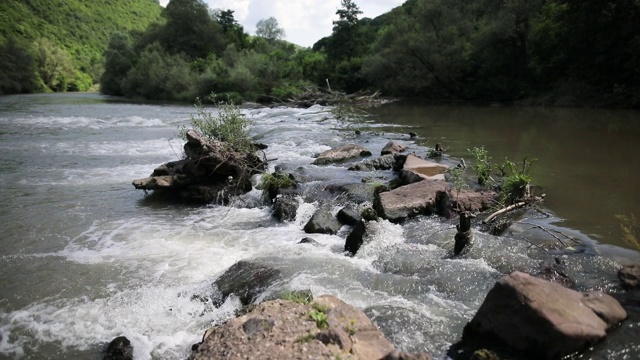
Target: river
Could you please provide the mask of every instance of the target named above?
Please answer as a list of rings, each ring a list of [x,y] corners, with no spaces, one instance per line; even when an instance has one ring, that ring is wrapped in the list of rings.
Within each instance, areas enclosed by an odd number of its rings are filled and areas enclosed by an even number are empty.
[[[180,157],[183,143],[177,136],[177,127],[187,124],[193,106],[134,103],[95,94],[47,94],[0,97],[0,194],[4,204],[0,209],[0,358],[99,359],[107,342],[122,334],[133,342],[136,359],[186,359],[191,344],[199,341],[206,327],[229,318],[240,305],[233,297],[219,308],[191,299],[191,295],[208,292],[214,279],[239,259],[259,258],[286,269],[287,288],[310,289],[316,294],[331,293],[364,310],[380,326],[394,344],[407,351],[428,351],[440,359],[477,309],[492,284],[510,269],[535,267],[541,257],[524,243],[478,234],[473,254],[453,262],[447,256],[451,232],[439,220],[425,217],[402,226],[383,221],[376,224],[367,243],[354,259],[341,254],[344,236],[314,235],[320,246],[296,245],[306,235],[301,228],[319,204],[303,203],[294,222],[280,224],[273,220],[257,189],[243,197],[241,207],[167,205],[133,189],[131,180],[148,175],[157,165]],[[620,219],[637,219],[640,194],[634,177],[640,163],[640,153],[633,147],[640,133],[640,114],[626,111],[523,108],[429,106],[397,103],[375,109],[365,132],[360,138],[342,128],[326,107],[258,109],[244,111],[255,122],[251,134],[266,145],[271,168],[283,163],[290,169],[307,169],[323,182],[354,178],[353,173],[336,166],[321,168],[310,165],[315,154],[348,141],[361,141],[375,153],[390,139],[403,141],[419,152],[439,141],[452,157],[471,160],[466,148],[484,145],[497,162],[507,156],[515,161],[528,154],[538,159],[531,172],[535,183],[546,189],[546,207],[558,216],[556,223],[592,242],[590,250],[567,258],[582,289],[609,289],[615,287],[618,264],[640,259],[625,238]],[[640,353],[637,317],[627,321],[606,345],[592,351],[593,358],[633,358]],[[416,145],[406,134],[411,130],[419,134]]]

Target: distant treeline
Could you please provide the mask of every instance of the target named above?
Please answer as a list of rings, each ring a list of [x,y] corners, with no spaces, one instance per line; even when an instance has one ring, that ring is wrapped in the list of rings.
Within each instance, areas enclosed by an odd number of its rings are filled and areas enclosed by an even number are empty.
[[[302,48],[282,40],[284,34],[273,17],[259,22],[257,36],[249,36],[234,18],[232,10],[212,10],[201,0],[171,0],[158,20],[142,31],[119,32],[112,35],[105,53],[100,83],[102,93],[152,99],[192,101],[213,92],[236,101],[276,101],[293,96],[314,85],[352,92],[369,88],[390,96],[417,97],[441,101],[515,102],[536,104],[640,107],[640,3],[636,0],[408,0],[401,6],[374,19],[360,18],[361,13],[354,0],[342,0],[331,36],[321,39],[311,48]],[[94,72],[81,71],[94,79],[102,69],[98,64]],[[3,47],[21,47],[8,38]]]

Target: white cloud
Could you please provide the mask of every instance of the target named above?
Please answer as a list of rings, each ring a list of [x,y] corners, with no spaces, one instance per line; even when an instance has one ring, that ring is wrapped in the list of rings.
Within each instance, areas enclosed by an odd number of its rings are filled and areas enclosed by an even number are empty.
[[[286,35],[285,39],[302,46],[311,46],[318,40],[331,34],[332,28],[332,21],[337,18],[335,13],[340,6],[340,0],[204,0],[212,8],[235,10],[234,15],[237,21],[251,34],[255,34],[255,24],[261,19],[265,19],[273,16],[277,19],[280,27],[284,28]],[[363,13],[360,17],[368,17],[373,18],[402,4],[404,0],[354,0]],[[161,5],[166,6],[169,0],[160,0]]]

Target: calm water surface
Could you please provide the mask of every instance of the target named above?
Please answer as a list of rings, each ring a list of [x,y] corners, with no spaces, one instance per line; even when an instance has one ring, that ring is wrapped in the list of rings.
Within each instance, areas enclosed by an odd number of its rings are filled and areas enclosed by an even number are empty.
[[[640,190],[637,179],[640,174],[640,152],[637,145],[640,138],[640,112],[619,110],[449,106],[428,106],[416,104],[394,103],[375,110],[381,122],[408,126],[421,137],[419,143],[431,147],[440,142],[452,156],[465,158],[471,164],[473,158],[466,149],[484,146],[496,164],[507,158],[517,163],[525,156],[539,159],[532,167],[531,173],[534,183],[544,188],[547,195],[545,205],[564,221],[563,225],[577,229],[605,244],[611,244],[622,247],[633,248],[631,244],[624,241],[619,216],[640,218]],[[637,232],[640,222],[635,222]]]
[[[284,277],[261,296],[284,289],[311,289],[315,295],[331,293],[364,310],[396,345],[406,351],[426,351],[441,359],[469,321],[496,280],[515,269],[534,272],[549,255],[518,240],[477,233],[471,251],[460,258],[451,259],[453,229],[436,218],[418,218],[401,226],[384,221],[368,223],[366,242],[354,258],[342,255],[347,227],[337,235],[313,235],[319,246],[296,244],[306,235],[302,229],[319,204],[312,200],[302,201],[294,221],[282,224],[274,221],[258,190],[254,190],[230,207],[214,206],[194,207],[163,204],[132,188],[131,179],[147,176],[158,164],[180,158],[183,143],[176,135],[178,126],[187,125],[192,106],[130,103],[90,93],[0,97],[0,277],[0,359],[99,359],[107,342],[123,334],[133,342],[135,359],[184,359],[207,327],[230,318],[241,303],[233,296],[220,308],[192,298],[192,294],[210,295],[213,280],[238,260],[252,259],[280,269]],[[621,239],[620,225],[615,215],[638,216],[638,193],[635,177],[640,161],[634,144],[639,134],[637,113],[615,111],[445,107],[393,104],[377,109],[372,126],[385,131],[384,137],[366,132],[356,138],[352,131],[342,131],[328,108],[318,106],[307,109],[260,109],[244,111],[255,123],[250,132],[255,139],[266,144],[271,170],[278,164],[315,180],[308,188],[356,183],[367,177],[392,177],[391,171],[371,173],[348,172],[343,166],[311,166],[316,153],[349,142],[359,142],[377,153],[389,139],[405,142],[413,152],[423,153],[436,142],[443,143],[451,156],[468,158],[466,148],[485,145],[495,160],[533,155],[539,159],[532,170],[535,182],[547,190],[547,206],[564,220],[564,226],[594,237],[609,256],[597,256],[591,247],[563,258],[581,290],[617,290],[618,256],[639,259]],[[589,358],[600,359],[628,359],[640,357],[640,321],[636,315],[619,327]],[[411,130],[422,135],[417,145],[405,134]]]

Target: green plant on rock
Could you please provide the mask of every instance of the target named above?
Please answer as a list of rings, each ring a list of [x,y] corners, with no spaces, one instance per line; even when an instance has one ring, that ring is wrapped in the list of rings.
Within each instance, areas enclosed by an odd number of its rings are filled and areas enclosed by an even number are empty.
[[[263,191],[263,196],[273,201],[277,195],[280,189],[289,188],[294,188],[298,186],[292,174],[288,174],[280,171],[276,171],[272,173],[264,173],[261,178],[260,182],[257,187],[259,189]]]
[[[462,177],[465,169],[464,167],[457,166],[448,169],[447,171],[450,175],[454,185],[454,189],[456,190],[456,204],[458,201],[458,197],[461,190],[468,188],[468,186]]]
[[[501,198],[502,205],[512,205],[529,196],[529,190],[531,179],[529,173],[533,164],[537,161],[537,159],[529,160],[528,155],[523,158],[521,167],[519,169],[515,163],[505,158],[505,162],[498,167],[506,177],[502,185]]]
[[[316,309],[314,309],[310,311],[309,316],[315,321],[318,328],[320,329],[324,329],[328,327],[328,316],[323,312]]]
[[[483,147],[475,147],[467,151],[475,157],[474,167],[478,178],[478,183],[481,185],[485,185],[490,178],[491,170],[491,157],[488,156],[488,151]]]
[[[310,291],[293,291],[289,290],[282,293],[280,296],[281,299],[305,305],[310,303],[313,299],[313,296]]]
[[[248,131],[252,121],[246,118],[239,108],[229,98],[226,102],[220,101],[213,92],[208,98],[218,110],[216,115],[209,111],[203,104],[200,98],[196,98],[196,113],[190,115],[190,124],[192,128],[196,130],[209,139],[228,143],[234,148],[241,151],[252,152],[256,150]],[[186,139],[187,127],[180,127],[180,136]]]

